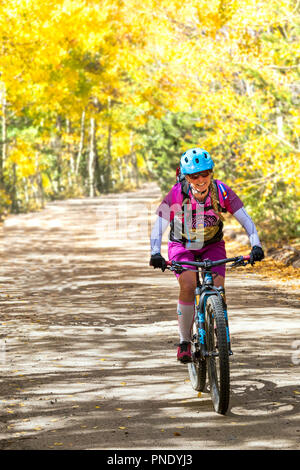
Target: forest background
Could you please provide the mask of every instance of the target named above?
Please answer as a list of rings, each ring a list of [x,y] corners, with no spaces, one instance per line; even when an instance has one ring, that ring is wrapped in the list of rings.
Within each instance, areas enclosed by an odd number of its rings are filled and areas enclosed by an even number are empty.
[[[188,148],[199,146],[209,151],[216,164],[216,176],[237,191],[258,226],[263,240],[270,243],[295,240],[299,235],[299,155],[300,149],[299,0],[143,0],[0,0],[0,108],[1,130],[0,165],[0,211],[2,215],[39,209],[49,200],[73,197],[93,197],[109,192],[134,189],[145,181],[156,180],[164,193],[176,182],[176,171],[181,153]]]

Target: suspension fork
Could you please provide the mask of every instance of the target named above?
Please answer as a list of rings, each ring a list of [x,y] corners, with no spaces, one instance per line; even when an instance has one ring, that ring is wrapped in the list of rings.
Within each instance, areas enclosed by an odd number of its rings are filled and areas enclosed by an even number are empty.
[[[231,348],[231,344],[229,327],[228,314],[226,300],[225,293],[225,289],[221,286],[217,288],[220,293],[222,301],[224,316],[226,325],[226,329],[227,341],[228,349],[230,356],[232,353]]]

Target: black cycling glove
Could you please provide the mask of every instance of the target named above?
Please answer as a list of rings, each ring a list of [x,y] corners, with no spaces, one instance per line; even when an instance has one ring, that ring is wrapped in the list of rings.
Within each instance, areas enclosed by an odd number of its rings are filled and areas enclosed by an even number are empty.
[[[164,272],[167,266],[167,265],[165,260],[160,253],[155,253],[157,254],[152,255],[149,264],[155,268],[161,268]]]
[[[250,264],[253,265],[255,261],[261,261],[264,257],[264,252],[262,248],[258,246],[253,246],[250,255]]]

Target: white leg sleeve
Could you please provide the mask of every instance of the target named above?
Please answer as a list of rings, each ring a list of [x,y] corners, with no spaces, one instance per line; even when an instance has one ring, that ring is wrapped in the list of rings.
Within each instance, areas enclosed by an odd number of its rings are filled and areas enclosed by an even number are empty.
[[[233,215],[243,227],[248,235],[251,246],[252,247],[256,245],[261,247],[261,245],[257,231],[254,223],[251,218],[246,211],[244,207],[243,207],[236,211]]]
[[[194,314],[194,302],[190,303],[182,302],[179,299],[177,308],[178,322],[179,331],[180,343],[184,341],[191,341],[191,330],[193,322]]]
[[[153,255],[157,253],[160,253],[161,249],[161,247],[162,237],[164,233],[169,225],[169,223],[167,220],[163,218],[158,216],[156,220],[152,230],[150,239],[151,251],[151,255]]]

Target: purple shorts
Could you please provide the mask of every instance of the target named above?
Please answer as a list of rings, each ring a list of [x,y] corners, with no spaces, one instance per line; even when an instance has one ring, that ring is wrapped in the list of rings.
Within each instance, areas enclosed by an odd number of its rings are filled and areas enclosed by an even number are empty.
[[[178,242],[168,242],[168,256],[170,261],[195,261],[195,256],[201,256],[201,260],[208,259],[215,261],[226,258],[225,242],[222,240],[218,242],[213,243],[204,247],[199,250],[189,250],[184,247],[184,245]],[[225,264],[223,265],[212,267],[212,271],[217,273],[225,278]],[[180,274],[175,273],[176,277],[180,277]],[[197,269],[190,266],[189,266],[193,270]]]

